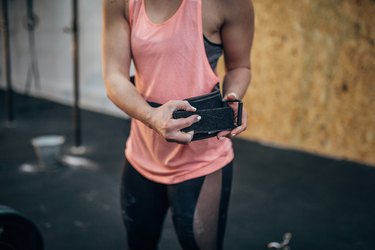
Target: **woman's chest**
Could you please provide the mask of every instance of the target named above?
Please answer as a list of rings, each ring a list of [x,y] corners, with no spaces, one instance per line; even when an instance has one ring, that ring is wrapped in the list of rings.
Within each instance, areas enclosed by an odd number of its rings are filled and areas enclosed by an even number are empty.
[[[220,0],[143,0],[144,4],[145,12],[149,20],[154,24],[159,25],[167,22],[171,19],[181,11],[187,11],[183,9],[187,5],[186,1],[201,2],[196,6],[199,6],[201,15],[197,17],[202,20],[196,20],[201,22],[203,34],[212,42],[217,43],[221,43],[220,32],[222,25],[224,21],[223,9]]]

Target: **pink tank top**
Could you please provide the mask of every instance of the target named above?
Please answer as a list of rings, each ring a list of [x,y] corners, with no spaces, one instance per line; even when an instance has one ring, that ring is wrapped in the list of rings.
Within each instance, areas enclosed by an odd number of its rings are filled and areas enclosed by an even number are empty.
[[[147,16],[144,0],[129,0],[129,19],[131,34],[131,49],[136,72],[136,87],[140,94],[148,101],[164,103],[170,100],[181,100],[186,98],[209,93],[213,88],[219,79],[209,64],[204,47],[202,24],[201,0],[183,0],[175,14],[167,20],[159,24],[153,23]],[[138,120],[132,119],[130,134],[126,144],[125,154],[129,162],[144,176],[149,179],[160,183],[171,184],[177,183],[211,173],[223,167],[233,159],[232,143],[229,139],[221,140],[213,138],[192,142],[186,145],[168,142],[157,133]]]

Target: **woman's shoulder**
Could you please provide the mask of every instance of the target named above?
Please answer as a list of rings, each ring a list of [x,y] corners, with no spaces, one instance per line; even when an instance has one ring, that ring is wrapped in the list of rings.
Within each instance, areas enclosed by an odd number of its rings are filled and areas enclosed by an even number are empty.
[[[246,16],[252,15],[253,13],[253,5],[252,0],[214,0],[214,2],[218,5],[215,7],[218,7],[220,12],[222,12],[226,19],[239,18]],[[211,1],[213,0],[209,0],[207,1]]]
[[[209,17],[210,20],[213,19],[220,22],[222,24],[234,21],[241,21],[248,20],[248,18],[253,16],[253,5],[252,0],[199,0],[202,1],[205,16]]]

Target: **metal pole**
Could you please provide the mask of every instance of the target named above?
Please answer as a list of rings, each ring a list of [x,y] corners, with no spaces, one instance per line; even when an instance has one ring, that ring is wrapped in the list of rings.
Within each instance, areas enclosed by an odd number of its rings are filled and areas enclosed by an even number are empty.
[[[72,30],[73,34],[72,39],[73,53],[73,57],[74,91],[74,97],[73,116],[75,135],[75,147],[77,148],[81,147],[82,143],[81,128],[81,111],[79,105],[79,100],[80,96],[79,89],[79,11],[78,0],[72,0],[73,13]]]
[[[28,31],[29,40],[30,62],[27,74],[27,76],[25,88],[25,94],[28,94],[30,90],[31,86],[32,78],[34,75],[34,79],[36,87],[40,90],[41,89],[39,71],[35,42],[35,35],[34,31],[37,26],[39,22],[39,18],[34,14],[33,7],[33,0],[27,0],[27,14],[26,18],[25,27]]]
[[[13,97],[13,93],[11,72],[11,58],[9,30],[9,19],[8,0],[2,0],[2,21],[4,41],[4,47],[5,67],[6,89],[6,97],[7,117],[7,121],[10,125],[14,120]]]

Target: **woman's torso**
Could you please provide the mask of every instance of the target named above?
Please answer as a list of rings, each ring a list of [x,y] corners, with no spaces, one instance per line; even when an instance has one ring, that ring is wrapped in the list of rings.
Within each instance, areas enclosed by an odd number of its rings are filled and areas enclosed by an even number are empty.
[[[203,28],[204,17],[202,16],[203,8],[201,0],[192,0],[174,1],[166,11],[159,8],[158,3],[164,7],[163,0],[150,2],[145,0],[131,0],[129,15],[132,54],[136,72],[136,87],[140,94],[148,101],[164,103],[170,100],[178,100],[209,93],[219,80],[209,63],[204,47]],[[232,145],[230,140],[218,140],[214,138],[193,142],[187,145],[166,142],[160,135],[137,120],[133,120],[130,134],[126,147],[125,154],[132,165],[145,177],[155,181],[169,184],[176,183],[192,178],[212,173],[224,166],[233,159]]]

